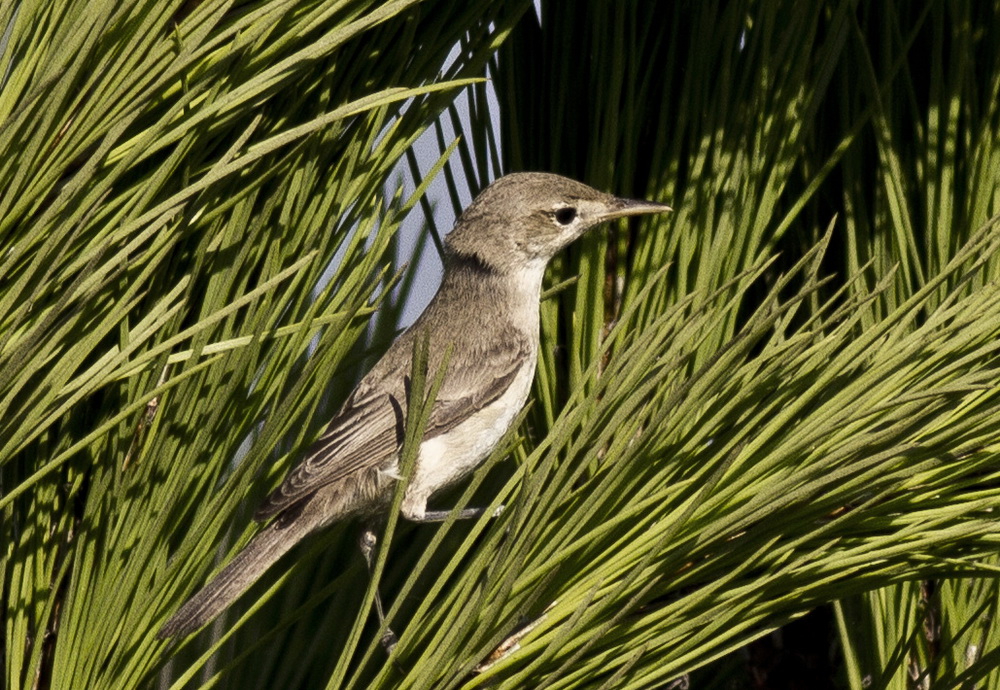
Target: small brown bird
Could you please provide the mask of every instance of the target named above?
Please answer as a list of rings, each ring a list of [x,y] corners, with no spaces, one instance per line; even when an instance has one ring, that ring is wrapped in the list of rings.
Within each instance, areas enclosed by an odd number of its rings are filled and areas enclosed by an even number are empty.
[[[665,212],[670,207],[654,202],[618,198],[569,179],[546,173],[515,173],[500,178],[484,190],[461,215],[445,242],[443,284],[414,325],[399,337],[354,390],[327,429],[278,488],[267,497],[254,516],[257,521],[273,520],[224,568],[169,619],[157,635],[163,638],[191,633],[223,611],[285,553],[309,533],[346,517],[379,515],[388,509],[398,475],[398,454],[406,408],[406,379],[410,375],[414,338],[429,337],[428,372],[438,372],[450,347],[448,366],[431,411],[401,510],[403,516],[417,522],[442,521],[450,512],[429,510],[426,503],[436,492],[468,476],[491,453],[526,402],[535,371],[539,338],[539,298],[546,263],[559,251],[594,226],[619,217]],[[459,517],[476,517],[482,509],[466,509]]]

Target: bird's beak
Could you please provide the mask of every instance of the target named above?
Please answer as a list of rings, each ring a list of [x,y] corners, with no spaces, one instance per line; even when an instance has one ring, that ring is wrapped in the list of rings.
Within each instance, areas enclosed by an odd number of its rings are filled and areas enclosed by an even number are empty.
[[[649,201],[623,198],[615,198],[610,205],[608,212],[602,214],[601,220],[605,221],[623,217],[639,215],[661,213],[674,210],[669,206],[661,203]]]

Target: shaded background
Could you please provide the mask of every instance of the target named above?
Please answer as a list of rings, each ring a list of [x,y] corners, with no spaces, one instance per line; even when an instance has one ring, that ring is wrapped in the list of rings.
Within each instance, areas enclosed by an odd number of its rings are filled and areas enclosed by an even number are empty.
[[[12,3],[0,8],[0,190],[0,489],[5,687],[681,687],[997,687],[996,568],[998,304],[995,229],[976,235],[1000,210],[1000,16],[989,3],[823,3],[312,2]],[[391,663],[381,650],[353,525],[337,526],[300,547],[221,620],[176,648],[152,640],[161,622],[251,534],[251,511],[320,429],[367,366],[429,297],[437,248],[455,213],[500,171],[557,171],[620,195],[664,200],[677,211],[657,224],[632,222],[583,240],[552,263],[541,308],[542,351],[532,404],[518,432],[473,483],[441,498],[441,505],[504,501],[515,508],[496,521],[431,528],[396,525],[380,584],[402,642]],[[480,674],[472,668],[533,622],[519,649]]]

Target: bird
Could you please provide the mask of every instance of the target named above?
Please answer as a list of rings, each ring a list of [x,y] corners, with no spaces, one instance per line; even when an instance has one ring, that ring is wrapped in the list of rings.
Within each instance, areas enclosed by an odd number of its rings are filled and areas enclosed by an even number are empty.
[[[444,521],[451,511],[428,509],[430,497],[468,476],[491,454],[526,403],[534,377],[539,347],[539,306],[544,272],[550,259],[594,226],[622,217],[661,213],[672,209],[661,203],[613,196],[566,177],[543,172],[523,172],[504,175],[485,188],[460,215],[444,242],[442,281],[437,293],[413,325],[401,334],[355,388],[321,436],[307,450],[303,458],[257,508],[254,520],[268,523],[213,579],[178,609],[157,632],[160,640],[193,633],[228,607],[290,549],[309,534],[338,521],[384,515],[389,509],[400,469],[399,463],[415,339],[426,339],[428,373],[444,370],[400,508],[401,516],[417,523]],[[476,517],[483,510],[467,507],[458,517]]]

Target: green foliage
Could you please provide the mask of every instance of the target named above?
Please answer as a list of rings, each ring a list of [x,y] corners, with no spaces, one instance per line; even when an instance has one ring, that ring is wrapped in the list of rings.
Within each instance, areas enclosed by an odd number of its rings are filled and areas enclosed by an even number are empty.
[[[999,666],[996,507],[1000,498],[1000,282],[1000,16],[972,3],[880,4],[543,2],[540,22],[527,2],[88,2],[43,1],[0,6],[0,474],[3,684],[9,688],[236,687],[658,687],[714,661],[819,605],[837,601],[844,687],[994,686]],[[354,525],[333,529],[301,547],[205,632],[174,644],[154,640],[158,625],[255,532],[251,511],[319,431],[369,359],[365,333],[391,333],[401,306],[389,297],[394,278],[408,291],[414,274],[395,271],[398,229],[440,170],[457,208],[460,184],[477,191],[501,168],[559,171],[615,193],[667,201],[677,212],[589,236],[554,262],[542,308],[542,351],[532,404],[518,429],[471,482],[441,504],[508,506],[498,518],[415,527],[391,517],[370,583],[357,554]],[[410,196],[387,185],[424,127],[435,126],[443,155]],[[400,643],[387,661],[372,605],[377,585]],[[412,460],[423,407],[414,405],[404,454]],[[438,372],[417,372],[414,391],[433,390]],[[445,138],[441,114],[464,131],[456,145]],[[487,73],[499,100],[498,113],[488,107]],[[455,96],[469,107],[464,127]]]
[[[564,622],[562,639],[587,640],[610,651],[566,685],[628,667],[610,686],[650,687],[823,602],[884,582],[966,571],[996,573],[990,554],[999,419],[996,408],[996,217],[1000,210],[999,16],[990,8],[942,3],[892,5],[840,2],[804,6],[749,2],[647,5],[546,3],[540,26],[526,19],[501,50],[498,66],[505,154],[515,167],[548,167],[615,190],[669,201],[677,211],[664,227],[593,237],[570,250],[557,274],[580,276],[576,286],[543,305],[543,331],[554,346],[541,363],[535,428],[549,429],[567,412],[567,393],[596,385],[584,372],[606,346],[606,325],[633,307],[639,314],[630,328],[647,333],[667,312],[689,302],[712,313],[694,342],[673,355],[677,392],[647,424],[635,418],[642,410],[621,402],[651,450],[633,460],[644,472],[604,484],[599,460],[589,458],[592,481],[624,494],[620,505],[594,511],[594,523],[611,530],[619,511],[653,512],[660,520],[634,534],[661,534],[667,544],[637,551],[651,562],[633,576],[651,590],[623,589],[617,605],[594,619]],[[886,653],[849,669],[854,688],[866,678],[919,676],[953,678],[973,660],[956,638],[928,636],[870,637],[858,616],[844,624],[844,643]],[[947,629],[979,628],[983,655],[994,626],[957,583],[942,583],[938,613],[949,610]],[[823,260],[782,293],[778,281],[822,237]],[[632,552],[626,539],[605,550],[577,545],[580,565]],[[920,605],[912,590],[893,589],[881,611],[912,611]],[[641,382],[655,380],[658,360],[631,353]],[[595,444],[622,473],[630,453]],[[756,346],[744,341],[770,318],[777,319]],[[765,305],[783,295],[788,315],[773,315]],[[759,281],[753,267],[781,252]],[[967,586],[999,595],[993,580]],[[689,522],[696,527],[690,546],[679,537]],[[671,495],[690,480],[688,503]],[[955,661],[946,673],[936,660],[951,654]],[[651,354],[680,346],[677,335]],[[628,579],[620,569],[600,586]],[[671,273],[654,284],[651,278],[667,264]],[[995,660],[964,677],[989,673]],[[572,51],[554,36],[573,36]],[[651,565],[673,557],[686,565]],[[887,664],[898,643],[904,652]]]
[[[168,612],[210,572],[220,544],[238,545],[250,530],[245,497],[258,497],[280,468],[261,475],[264,464],[312,439],[316,409],[330,407],[322,392],[332,380],[334,398],[351,387],[351,350],[362,336],[392,257],[394,231],[424,189],[407,199],[384,185],[401,156],[469,76],[479,75],[505,23],[495,10],[415,2],[99,3],[90,2],[6,3],[0,13],[6,36],[2,59],[0,217],[2,293],[0,297],[0,508],[3,512],[4,686],[137,687],[149,684],[166,657],[151,633]],[[471,30],[476,38],[450,63],[449,51]],[[233,462],[242,443],[250,448],[239,464]],[[340,258],[332,275],[325,275],[336,251]]]

